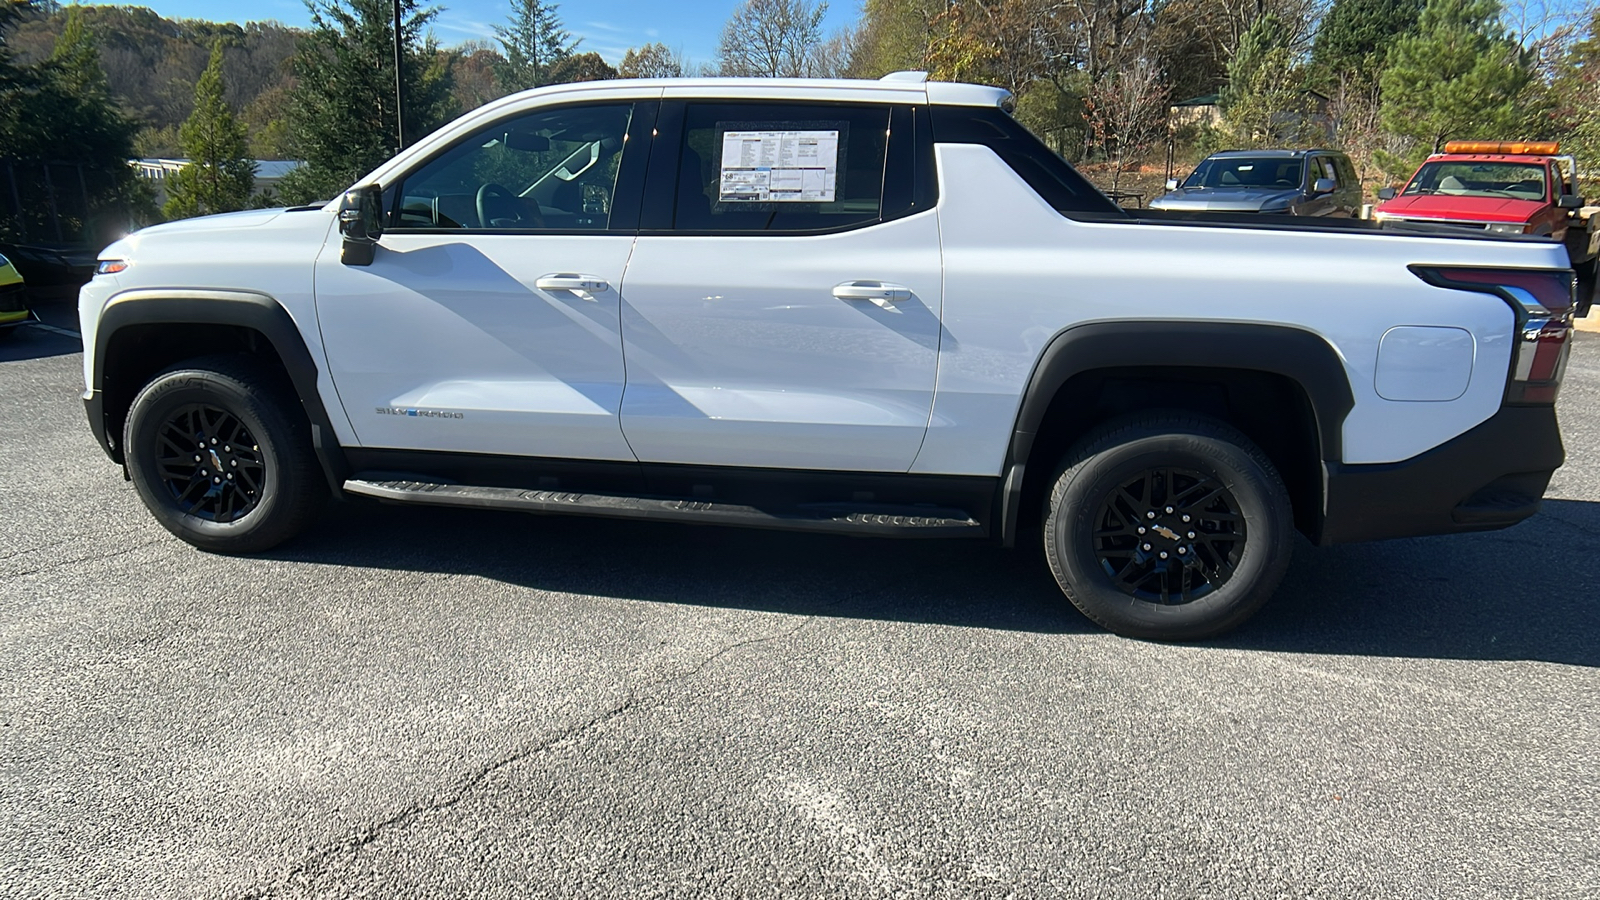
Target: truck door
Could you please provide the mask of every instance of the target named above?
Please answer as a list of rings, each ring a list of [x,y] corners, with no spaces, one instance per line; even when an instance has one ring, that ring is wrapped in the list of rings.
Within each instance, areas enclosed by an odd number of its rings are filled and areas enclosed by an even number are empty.
[[[1339,214],[1338,202],[1340,180],[1332,158],[1325,156],[1307,156],[1306,161],[1307,171],[1306,175],[1307,199],[1301,208],[1300,215],[1326,216]],[[1312,192],[1316,182],[1321,179],[1328,179],[1334,182],[1336,188],[1332,192],[1317,194]]]
[[[655,103],[592,103],[526,112],[477,131],[384,186],[389,222],[370,267],[341,264],[339,234],[332,233],[316,265],[317,309],[333,381],[363,446],[632,461],[618,418],[624,379],[620,331],[621,284],[634,239],[639,195]]]
[[[631,446],[643,462],[889,472],[909,470],[929,425],[940,337],[941,259],[935,210],[913,207],[915,158],[912,111],[879,104],[672,101],[669,87],[652,158],[639,238],[623,284],[622,327],[627,373],[621,424]]]

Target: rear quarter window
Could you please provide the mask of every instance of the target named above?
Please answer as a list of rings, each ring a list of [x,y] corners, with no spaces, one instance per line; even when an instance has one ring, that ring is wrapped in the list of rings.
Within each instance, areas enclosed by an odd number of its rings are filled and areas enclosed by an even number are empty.
[[[1051,206],[1062,213],[1124,214],[1120,208],[1079,174],[1064,160],[1018,122],[998,108],[942,106],[931,106],[933,138],[936,142],[979,144],[990,148]]]

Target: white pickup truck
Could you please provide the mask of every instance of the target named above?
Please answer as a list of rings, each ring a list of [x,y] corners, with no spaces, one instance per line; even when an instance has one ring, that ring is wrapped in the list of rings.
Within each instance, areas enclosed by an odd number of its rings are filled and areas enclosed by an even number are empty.
[[[1286,568],[1295,529],[1317,544],[1500,528],[1530,516],[1564,455],[1553,406],[1569,346],[1574,280],[1563,245],[1543,239],[1392,233],[1364,224],[1121,211],[1007,114],[1005,91],[900,74],[881,81],[757,80],[616,81],[542,88],[488,104],[407,149],[329,205],[208,217],[147,228],[109,247],[80,298],[88,417],[96,437],[165,528],[206,551],[259,552],[304,530],[327,497],[905,537],[977,538],[1039,546],[1070,601],[1096,622],[1126,636],[1192,640],[1236,627],[1272,594]]]

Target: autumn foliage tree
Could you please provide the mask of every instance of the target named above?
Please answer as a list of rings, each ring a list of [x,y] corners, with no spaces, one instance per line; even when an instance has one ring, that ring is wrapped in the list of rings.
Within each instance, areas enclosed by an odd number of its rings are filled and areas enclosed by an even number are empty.
[[[1091,84],[1084,98],[1085,116],[1097,141],[1104,147],[1113,165],[1112,191],[1119,190],[1121,176],[1130,162],[1138,159],[1166,132],[1169,95],[1161,74],[1151,61],[1141,61],[1126,69],[1106,74]]]
[[[618,67],[618,75],[622,78],[658,78],[681,77],[685,74],[685,66],[681,57],[663,43],[648,43],[641,47],[627,49]]]

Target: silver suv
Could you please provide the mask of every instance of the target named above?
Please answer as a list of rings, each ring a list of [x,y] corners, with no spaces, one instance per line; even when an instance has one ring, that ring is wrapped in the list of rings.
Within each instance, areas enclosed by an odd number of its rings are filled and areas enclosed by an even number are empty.
[[[1232,150],[1215,153],[1201,162],[1180,185],[1177,179],[1167,181],[1168,193],[1150,202],[1153,209],[1197,211],[1242,212],[1312,216],[1356,216],[1361,203],[1361,188],[1350,159],[1340,151],[1318,150]]]

